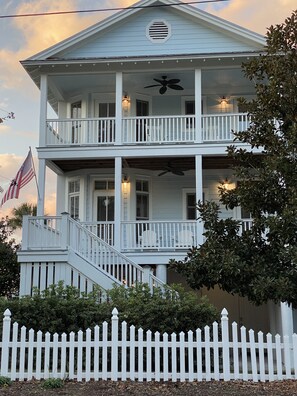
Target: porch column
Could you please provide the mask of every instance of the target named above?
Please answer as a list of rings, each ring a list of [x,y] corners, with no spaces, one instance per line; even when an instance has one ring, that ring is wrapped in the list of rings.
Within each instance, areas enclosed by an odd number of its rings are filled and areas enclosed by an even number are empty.
[[[202,138],[202,118],[201,120],[202,112],[202,94],[201,73],[201,69],[195,69],[195,142],[198,143],[202,143],[203,139]]]
[[[165,264],[157,264],[156,267],[156,277],[165,283],[167,283],[167,265]]]
[[[45,186],[46,168],[46,164],[44,159],[39,159],[38,178],[38,191],[37,210],[37,216],[44,216],[44,208],[45,190]]]
[[[202,155],[196,155],[195,158],[195,171],[196,191],[196,202],[204,200],[203,199],[203,180],[202,159]],[[201,245],[203,242],[203,225],[202,221],[198,220],[196,222],[196,228],[197,236],[196,241],[197,245]]]
[[[48,86],[47,75],[43,74],[40,77],[40,110],[39,131],[39,146],[43,148],[46,144],[46,132],[47,106],[47,102]]]
[[[115,193],[114,216],[114,245],[115,249],[120,250],[121,248],[121,218],[122,220],[121,211],[121,206],[122,184],[122,158],[120,157],[115,157]]]
[[[286,303],[280,303],[280,307],[281,327],[281,332],[282,336],[288,335],[291,338],[293,334],[293,314],[292,307]]]
[[[122,101],[123,87],[123,83],[122,72],[117,72],[116,75],[116,110],[115,131],[115,144],[117,145],[121,145],[122,137]]]

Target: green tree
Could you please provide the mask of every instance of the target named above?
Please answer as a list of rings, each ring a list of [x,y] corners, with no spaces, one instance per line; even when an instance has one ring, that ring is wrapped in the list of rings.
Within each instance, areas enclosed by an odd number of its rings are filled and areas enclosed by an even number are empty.
[[[19,283],[19,265],[17,261],[17,251],[19,246],[11,236],[13,231],[12,230],[8,223],[8,218],[2,218],[0,221],[0,295],[3,296],[9,297],[18,293]]]
[[[28,203],[23,203],[17,207],[12,209],[12,217],[9,218],[8,222],[10,226],[14,229],[20,228],[22,227],[23,217],[25,215],[36,216],[37,212],[37,205]]]
[[[199,204],[198,209],[206,230],[206,241],[200,246],[190,251],[184,261],[173,262],[173,266],[186,277],[187,281],[194,288],[218,286],[226,291],[248,297],[250,301],[260,304],[269,300],[286,301],[297,307],[297,150],[297,10],[281,24],[272,26],[267,31],[265,53],[243,65],[243,69],[247,78],[255,83],[256,98],[249,102],[241,98],[241,103],[246,107],[251,119],[251,125],[247,131],[235,134],[236,141],[250,144],[248,149],[237,148],[233,145],[228,148],[228,156],[234,160],[234,175],[241,182],[232,190],[220,189],[220,201],[229,209],[239,206],[250,212],[253,219],[252,229],[240,233],[240,223],[231,219],[223,220],[219,218],[219,206],[213,203]]]

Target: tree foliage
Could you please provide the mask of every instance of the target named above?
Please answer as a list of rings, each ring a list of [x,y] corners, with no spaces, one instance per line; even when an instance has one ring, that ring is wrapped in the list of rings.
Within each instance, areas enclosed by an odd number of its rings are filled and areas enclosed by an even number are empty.
[[[173,262],[173,266],[184,275],[192,287],[199,288],[203,286],[212,287],[217,284],[224,290],[248,297],[250,301],[260,304],[269,300],[286,301],[297,307],[297,150],[297,10],[281,24],[270,27],[267,32],[265,53],[243,65],[243,69],[247,78],[255,83],[255,99],[251,101],[241,99],[241,103],[246,107],[251,119],[251,124],[246,132],[235,133],[235,140],[250,145],[245,149],[233,145],[228,148],[228,154],[235,162],[234,172],[236,179],[241,181],[233,190],[220,189],[220,202],[230,209],[240,206],[251,213],[253,224],[250,230],[240,232],[240,224],[235,220],[230,219],[222,220],[219,216],[219,206],[213,203],[199,204],[200,216],[205,225],[206,240],[204,244],[190,251],[186,259],[180,262]]]
[[[10,226],[15,229],[20,228],[22,227],[23,217],[25,215],[36,216],[37,212],[37,204],[23,203],[17,207],[12,209],[12,216],[10,217],[8,221],[9,225]]]
[[[132,288],[127,288],[123,286],[115,286],[109,293],[108,299],[104,302],[98,304],[98,290],[82,296],[79,290],[71,286],[64,287],[63,281],[41,293],[36,290],[33,296],[24,297],[20,299],[0,300],[0,311],[4,312],[7,307],[12,311],[12,320],[17,322],[21,325],[37,330],[61,333],[82,330],[99,325],[104,321],[110,322],[113,308],[117,308],[119,312],[119,319],[124,320],[130,325],[143,328],[143,330],[175,332],[191,330],[209,325],[218,319],[218,311],[205,299],[200,299],[194,292],[188,292],[177,286],[178,294],[169,289],[163,293],[157,288],[152,295],[147,284],[139,284]],[[2,324],[0,320],[0,329]]]
[[[17,251],[19,246],[11,236],[12,234],[12,230],[8,223],[8,218],[2,218],[0,221],[0,296],[4,296],[8,297],[14,295],[18,293],[19,283],[19,265],[17,262]]]

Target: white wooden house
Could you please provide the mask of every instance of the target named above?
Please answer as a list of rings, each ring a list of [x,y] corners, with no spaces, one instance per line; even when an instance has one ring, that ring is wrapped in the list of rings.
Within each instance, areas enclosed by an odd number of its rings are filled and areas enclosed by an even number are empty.
[[[95,283],[108,290],[114,282],[132,285],[137,279],[158,285],[178,279],[166,269],[170,258],[184,258],[189,247],[203,242],[203,224],[196,220],[195,202],[204,199],[218,200],[217,186],[224,180],[235,184],[226,155],[226,147],[233,139],[232,131],[246,130],[249,120],[237,105],[237,97],[253,98],[254,87],[243,75],[240,64],[262,53],[265,42],[262,36],[176,0],[142,0],[133,7],[121,11],[64,41],[22,62],[23,66],[40,90],[39,175],[38,215],[24,220],[22,250],[19,255],[21,266],[21,295],[30,294],[33,286],[42,289],[60,280],[89,292]],[[265,323],[268,319],[268,307],[252,308],[246,301],[215,291],[210,297],[228,308],[231,317],[249,326],[252,319],[255,328],[265,329]],[[57,216],[44,217],[44,204],[47,166],[57,174]],[[240,209],[231,213],[222,208],[222,216],[233,216],[242,220],[242,227],[249,227],[250,219]],[[288,325],[292,325],[291,312],[285,306],[277,312],[290,318]],[[53,118],[48,116],[50,105],[57,115]]]

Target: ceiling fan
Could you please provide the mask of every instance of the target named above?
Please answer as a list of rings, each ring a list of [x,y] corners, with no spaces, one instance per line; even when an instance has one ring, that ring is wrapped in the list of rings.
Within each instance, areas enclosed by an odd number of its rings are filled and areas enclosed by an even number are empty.
[[[170,88],[174,90],[184,90],[182,89],[184,88],[177,84],[180,82],[180,79],[171,79],[167,80],[167,76],[162,76],[162,79],[153,78],[155,79],[152,79],[158,83],[159,84],[148,85],[150,86],[145,86],[144,88],[158,87],[160,86],[159,92],[162,96],[167,90],[167,88]]]
[[[164,171],[163,171],[157,176],[161,176],[167,173],[171,173],[170,172],[176,175],[180,176],[184,176],[184,172],[181,170],[176,168],[169,163],[168,164],[168,165],[164,167]]]

